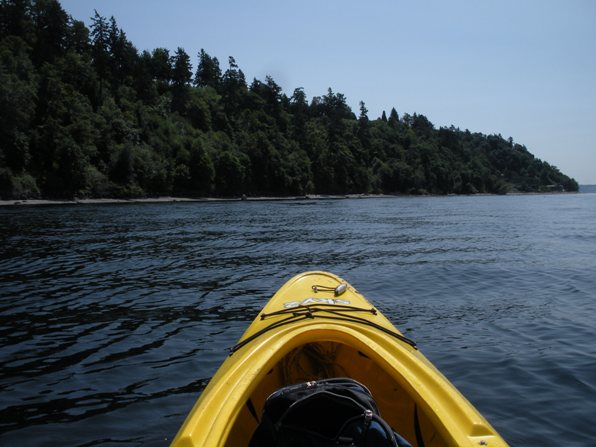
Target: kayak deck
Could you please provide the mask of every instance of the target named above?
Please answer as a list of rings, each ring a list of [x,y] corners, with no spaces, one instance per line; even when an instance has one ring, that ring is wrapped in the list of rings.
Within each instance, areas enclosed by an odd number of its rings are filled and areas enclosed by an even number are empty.
[[[422,447],[467,446],[507,446],[505,442],[479,413],[417,349],[414,343],[406,338],[356,290],[336,276],[325,272],[307,272],[288,281],[267,304],[260,315],[249,327],[202,394],[172,444],[176,446],[247,446],[257,425],[267,397],[280,387],[306,381],[337,377],[350,377],[364,384],[371,392],[384,419],[414,446]]]

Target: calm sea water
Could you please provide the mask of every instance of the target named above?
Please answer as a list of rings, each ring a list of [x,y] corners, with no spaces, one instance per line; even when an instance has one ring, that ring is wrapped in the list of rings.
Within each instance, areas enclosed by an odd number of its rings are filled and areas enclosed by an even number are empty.
[[[465,394],[513,446],[587,446],[596,444],[596,194],[571,195],[364,199],[309,201],[106,205],[100,206],[16,207],[0,209],[0,445],[58,445],[167,445],[213,373],[262,305],[290,277],[305,270],[320,269],[332,271],[352,283],[408,335],[448,378]]]

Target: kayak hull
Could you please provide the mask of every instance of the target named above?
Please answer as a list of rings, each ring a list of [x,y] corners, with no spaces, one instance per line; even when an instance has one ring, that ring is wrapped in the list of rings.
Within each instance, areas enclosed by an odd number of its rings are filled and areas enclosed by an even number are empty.
[[[307,272],[292,278],[270,300],[244,334],[202,393],[173,442],[172,446],[246,446],[255,430],[266,399],[275,390],[290,384],[333,377],[350,377],[364,384],[372,393],[384,419],[414,446],[436,447],[451,446],[507,446],[505,442],[486,420],[465,398],[426,358],[411,341],[406,338],[353,287],[335,275],[325,272]]]

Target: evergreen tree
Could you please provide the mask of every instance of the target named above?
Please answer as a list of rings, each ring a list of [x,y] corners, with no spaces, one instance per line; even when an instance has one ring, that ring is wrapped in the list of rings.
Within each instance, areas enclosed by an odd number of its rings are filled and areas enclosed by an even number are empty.
[[[290,100],[289,110],[292,118],[292,137],[297,141],[299,145],[304,145],[306,138],[306,124],[309,118],[309,107],[304,90],[303,88],[296,88]]]
[[[57,0],[35,0],[32,11],[36,30],[36,36],[34,48],[34,58],[36,65],[40,65],[44,62],[53,62],[56,58],[62,54],[66,46],[66,41],[68,33],[68,17],[66,13],[59,4]]]
[[[108,79],[108,70],[110,58],[108,47],[109,31],[106,19],[95,10],[91,28],[91,53],[94,66],[99,79],[99,97],[98,101],[101,102],[104,86]]]
[[[363,101],[360,101],[360,114],[358,120],[358,130],[357,134],[360,141],[365,150],[368,150],[370,147],[370,122],[368,116],[368,111]]]
[[[172,79],[172,68],[170,55],[168,50],[164,48],[157,48],[152,51],[151,69],[153,78],[156,82],[156,85],[159,93],[162,94],[167,91]]]
[[[396,127],[399,125],[399,117],[397,112],[395,108],[392,108],[390,112],[390,115],[388,121],[389,125],[395,128]]]
[[[128,40],[124,31],[118,26],[114,17],[111,16],[108,37],[108,43],[110,78],[116,90],[119,84],[127,84],[132,83],[130,79],[135,75],[135,67],[138,62],[138,54],[136,48]]]
[[[192,77],[192,69],[189,56],[180,46],[172,58],[172,75],[172,110],[185,115],[187,112],[188,103],[190,99],[190,85]]]
[[[153,103],[157,96],[157,89],[154,82],[153,67],[153,59],[151,54],[145,50],[136,60],[133,78],[134,79],[133,84],[139,99],[148,104]]]
[[[14,36],[19,37],[28,44],[32,46],[36,40],[36,28],[33,21],[33,6],[31,0],[0,0],[0,39],[9,36]]]
[[[82,21],[70,19],[70,24],[68,28],[68,36],[66,40],[66,45],[68,50],[71,50],[83,56],[87,56],[90,52],[89,35],[89,30]]]
[[[199,53],[199,60],[194,82],[195,86],[202,87],[210,86],[211,87],[218,91],[220,87],[222,75],[218,59],[210,57],[203,48]]]
[[[243,104],[247,91],[247,87],[244,73],[239,68],[234,58],[230,56],[229,59],[229,67],[224,74],[222,80],[222,85],[221,90],[226,110],[229,117],[235,117],[238,113]]]
[[[192,67],[190,62],[190,58],[183,48],[178,47],[175,54],[172,58],[172,69],[171,76],[172,82],[174,86],[189,86],[191,82],[192,76]]]

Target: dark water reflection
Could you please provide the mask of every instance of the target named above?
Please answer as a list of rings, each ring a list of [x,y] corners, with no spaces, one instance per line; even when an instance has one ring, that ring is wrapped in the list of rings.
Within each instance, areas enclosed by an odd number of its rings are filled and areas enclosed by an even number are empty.
[[[351,282],[389,316],[491,421],[513,446],[590,446],[596,438],[596,324],[596,194],[547,196],[408,198],[366,200],[159,204],[0,209],[0,445],[167,445],[199,394],[239,336],[272,293],[294,274],[313,269],[331,270]]]

